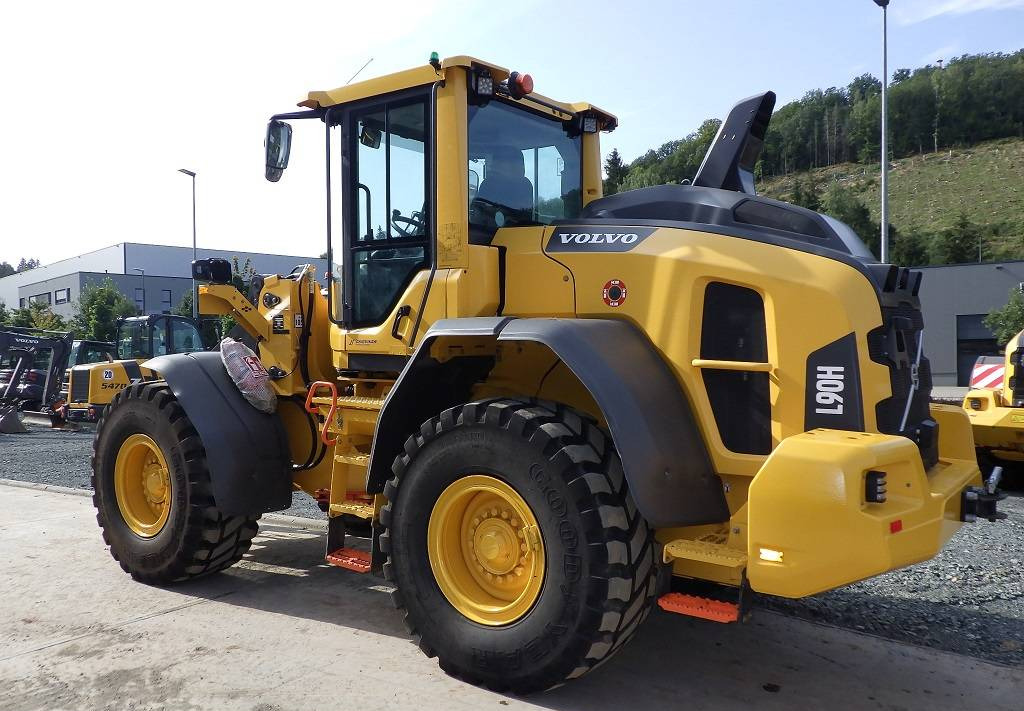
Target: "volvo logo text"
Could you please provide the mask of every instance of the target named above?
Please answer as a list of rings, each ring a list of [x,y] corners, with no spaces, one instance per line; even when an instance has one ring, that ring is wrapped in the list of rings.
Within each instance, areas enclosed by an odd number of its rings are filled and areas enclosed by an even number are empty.
[[[550,252],[623,252],[630,251],[653,233],[656,228],[630,226],[624,229],[620,227],[614,231],[601,231],[589,226],[561,226],[555,230],[547,242],[546,250]]]
[[[559,237],[563,245],[572,242],[579,244],[613,244],[620,242],[623,244],[632,244],[639,240],[639,235],[635,233],[559,233]]]

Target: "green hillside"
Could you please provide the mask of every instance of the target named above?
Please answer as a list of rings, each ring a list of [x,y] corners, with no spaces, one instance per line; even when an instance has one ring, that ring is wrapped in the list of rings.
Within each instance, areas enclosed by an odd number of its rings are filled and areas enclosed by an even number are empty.
[[[936,235],[953,228],[963,216],[979,228],[984,240],[983,255],[984,260],[1005,259],[1024,259],[1024,139],[998,139],[970,147],[912,156],[894,160],[890,170],[890,220],[900,233],[916,232],[928,242]],[[836,181],[846,190],[855,195],[868,207],[875,222],[879,219],[880,191],[879,164],[842,163],[837,165],[765,180],[757,186],[760,193],[779,199],[792,201],[795,189],[808,190],[813,185],[822,193]]]

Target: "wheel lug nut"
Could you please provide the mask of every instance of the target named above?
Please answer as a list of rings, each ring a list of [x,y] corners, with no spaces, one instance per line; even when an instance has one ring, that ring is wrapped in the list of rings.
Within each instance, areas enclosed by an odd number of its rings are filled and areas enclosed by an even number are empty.
[[[514,571],[515,575],[518,576],[522,576],[524,572],[524,568],[520,566],[517,566]],[[525,561],[520,561],[523,562]]]

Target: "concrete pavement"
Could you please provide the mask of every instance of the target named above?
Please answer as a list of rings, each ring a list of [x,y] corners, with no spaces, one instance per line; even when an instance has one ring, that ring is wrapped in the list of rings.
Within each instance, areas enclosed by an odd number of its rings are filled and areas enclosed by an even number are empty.
[[[42,709],[243,709],[249,711],[328,708],[391,709],[545,708],[550,709],[843,709],[888,708],[934,710],[952,708],[1020,709],[1024,691],[1024,671],[760,612],[745,625],[718,625],[655,611],[630,645],[612,661],[589,676],[548,693],[522,699],[483,691],[447,677],[411,643],[387,596],[388,585],[376,576],[354,574],[322,564],[322,532],[275,522],[263,526],[251,553],[236,568],[211,578],[164,590],[134,583],[110,557],[102,543],[89,498],[0,485],[0,710],[15,711]]]

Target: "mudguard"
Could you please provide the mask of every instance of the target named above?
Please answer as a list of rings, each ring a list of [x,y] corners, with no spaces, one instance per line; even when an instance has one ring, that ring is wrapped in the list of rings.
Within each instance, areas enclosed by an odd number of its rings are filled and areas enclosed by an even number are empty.
[[[142,366],[155,370],[168,384],[204,443],[216,504],[226,515],[254,515],[290,507],[292,486],[290,452],[284,427],[277,416],[259,412],[247,402],[227,374],[218,352],[198,352],[155,357]]]
[[[392,390],[382,411],[368,473],[368,491],[380,491],[405,437],[425,419],[444,408],[434,409],[409,427],[410,407],[437,368],[429,353],[431,343],[438,337],[456,335],[493,335],[500,341],[532,341],[544,344],[560,358],[588,390],[601,409],[620,457],[635,503],[650,525],[656,527],[685,526],[728,520],[729,513],[721,481],[715,472],[684,391],[665,363],[638,329],[626,321],[599,319],[546,319],[481,318],[442,320],[432,326]],[[459,389],[467,392],[475,380],[469,380]],[[396,435],[391,425],[404,425]],[[418,409],[426,406],[422,398]]]

